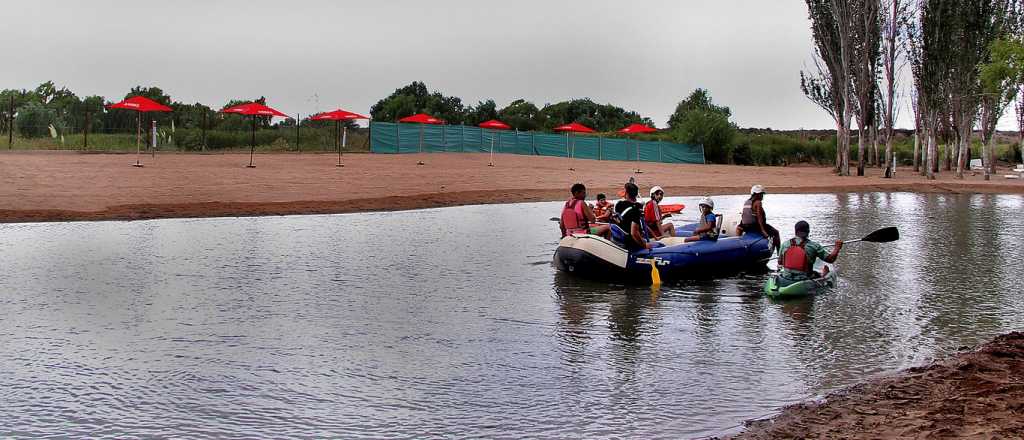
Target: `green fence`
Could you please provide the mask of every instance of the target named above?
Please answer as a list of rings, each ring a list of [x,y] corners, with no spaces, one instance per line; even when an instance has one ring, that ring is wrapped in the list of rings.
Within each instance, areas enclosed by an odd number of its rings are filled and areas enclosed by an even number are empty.
[[[689,145],[655,141],[642,141],[626,139],[497,130],[491,130],[459,125],[437,125],[374,122],[370,124],[371,153],[459,152],[490,152],[492,144],[496,153],[568,157],[586,159],[659,162],[672,163],[705,163],[703,147],[699,145]]]

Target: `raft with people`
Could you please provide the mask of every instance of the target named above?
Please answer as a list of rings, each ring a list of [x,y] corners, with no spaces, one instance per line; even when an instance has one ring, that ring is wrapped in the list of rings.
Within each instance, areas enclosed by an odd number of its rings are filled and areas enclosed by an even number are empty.
[[[622,237],[626,235],[617,225],[611,225],[612,240],[591,234],[571,234],[561,239],[554,255],[554,263],[558,270],[589,278],[638,282],[650,282],[654,265],[662,280],[685,279],[766,267],[766,260],[772,256],[772,247],[767,237],[754,233],[721,237],[713,241],[702,240],[686,242],[683,237],[665,237],[652,242],[653,248],[630,252],[625,246]],[[680,231],[692,231],[698,225],[691,224],[681,227]]]
[[[655,186],[650,189],[651,199],[643,205],[637,201],[637,186],[632,182],[627,182],[623,195],[624,199],[619,201],[612,210],[602,195],[598,195],[597,216],[585,202],[586,190],[582,184],[574,185],[570,192],[574,195],[564,205],[559,223],[563,235],[553,257],[553,262],[557,269],[589,278],[615,280],[625,282],[659,282],[663,279],[672,280],[735,272],[751,268],[764,268],[766,260],[772,256],[773,243],[763,234],[737,228],[738,221],[727,222],[722,215],[713,213],[714,201],[709,197],[702,198],[698,204],[700,214],[697,222],[680,226],[664,221],[671,212],[658,206],[664,196],[663,188]],[[608,223],[590,222],[608,211],[615,213]]]
[[[770,274],[763,291],[769,296],[778,298],[804,296],[819,292],[835,284],[836,274],[826,265],[820,274],[814,270],[814,262],[834,263],[843,245],[843,240],[836,240],[835,245],[823,246],[809,239],[810,225],[805,221],[796,222],[793,238],[780,242],[778,231],[766,223],[762,202],[765,192],[762,185],[753,185],[739,218],[728,219],[714,212],[714,200],[704,196],[698,203],[699,215],[696,223],[679,226],[666,220],[671,214],[660,205],[665,192],[659,185],[650,188],[650,199],[642,204],[637,201],[638,188],[632,179],[624,185],[623,198],[612,207],[603,194],[598,194],[596,206],[585,203],[586,189],[582,183],[574,184],[570,190],[571,196],[563,206],[559,224],[562,235],[552,261],[558,270],[590,278],[627,282],[649,282],[659,285],[663,279],[701,278],[752,269],[766,270],[769,260],[780,258],[778,272]],[[851,242],[869,242],[882,243],[898,240],[900,232],[894,227],[886,227]],[[830,253],[824,249],[835,246]]]

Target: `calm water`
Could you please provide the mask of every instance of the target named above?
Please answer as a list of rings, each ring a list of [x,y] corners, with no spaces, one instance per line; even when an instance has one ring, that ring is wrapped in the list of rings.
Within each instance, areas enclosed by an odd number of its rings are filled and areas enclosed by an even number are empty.
[[[840,285],[825,296],[778,304],[759,296],[764,274],[673,284],[658,290],[583,281],[559,274],[549,265],[557,240],[557,203],[462,207],[408,212],[296,217],[0,225],[0,436],[244,438],[317,437],[361,438],[688,437],[720,433],[748,419],[881,373],[918,363],[1024,325],[1024,306],[1019,281],[1024,269],[1024,196],[857,194],[849,195],[768,195],[769,222],[788,232],[797,219],[809,219],[816,239],[855,238],[882,226],[899,225],[904,239],[888,245],[848,245],[839,263]],[[738,211],[740,197],[717,197],[722,212]],[[695,198],[673,199],[695,206]]]

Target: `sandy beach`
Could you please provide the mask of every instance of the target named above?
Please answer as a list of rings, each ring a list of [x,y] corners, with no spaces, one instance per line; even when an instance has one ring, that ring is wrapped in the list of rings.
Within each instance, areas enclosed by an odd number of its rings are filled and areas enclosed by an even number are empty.
[[[989,342],[926,366],[909,369],[894,375],[866,382],[827,396],[823,402],[812,402],[788,407],[771,419],[750,423],[744,432],[732,438],[737,440],[795,438],[809,439],[956,438],[1024,438],[1024,333],[1015,332],[997,337]]]
[[[572,160],[561,158],[496,154],[493,167],[489,167],[487,154],[420,154],[406,155],[346,154],[343,167],[337,167],[338,156],[331,154],[268,153],[255,155],[256,168],[246,168],[248,154],[161,154],[141,157],[144,167],[132,167],[136,155],[41,152],[0,152],[0,221],[11,222],[312,214],[411,209],[457,205],[561,200],[572,183],[584,182],[592,197],[601,191],[615,193],[638,165],[631,162]],[[867,177],[836,177],[828,166],[760,167],[639,163],[642,174],[635,175],[643,191],[655,184],[665,187],[669,195],[744,194],[754,182],[765,185],[770,193],[804,193],[890,191],[1024,193],[1024,181],[1005,179],[1000,175],[986,182],[979,173],[958,181],[950,171],[941,173],[938,180],[928,181],[907,169],[898,170],[896,179],[883,179],[879,169],[869,169]]]

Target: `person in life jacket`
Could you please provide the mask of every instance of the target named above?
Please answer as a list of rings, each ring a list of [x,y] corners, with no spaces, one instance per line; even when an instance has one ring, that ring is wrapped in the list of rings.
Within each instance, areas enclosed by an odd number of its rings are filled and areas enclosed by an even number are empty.
[[[662,223],[663,219],[670,214],[662,214],[659,204],[664,197],[664,190],[659,186],[653,186],[650,191],[650,200],[645,204],[643,209],[644,219],[653,235],[656,240],[664,236],[672,237],[676,235],[674,225],[670,223]]]
[[[780,244],[780,236],[779,231],[767,223],[766,216],[762,203],[764,197],[765,191],[762,185],[753,185],[751,189],[751,196],[744,204],[741,216],[741,221],[736,230],[737,235],[741,235],[746,232],[750,232],[757,233],[772,240],[773,251],[779,251]]]
[[[615,208],[616,215],[619,219],[618,226],[622,228],[626,235],[624,246],[630,251],[634,251],[644,249],[650,249],[654,246],[648,240],[651,236],[651,232],[644,221],[642,212],[643,207],[637,200],[639,188],[632,182],[627,182],[624,186],[624,199],[616,203]]]
[[[809,223],[801,220],[795,224],[795,236],[781,245],[779,264],[781,270],[781,277],[792,282],[814,278],[828,274],[828,266],[824,267],[821,275],[817,274],[813,269],[816,260],[820,259],[828,263],[835,262],[843,245],[842,240],[837,240],[831,253],[826,252],[823,246],[809,239]]]
[[[613,210],[613,205],[607,201],[606,195],[603,193],[599,193],[596,198],[596,202],[593,211],[598,222],[608,222]]]
[[[563,238],[572,234],[587,234],[598,235],[606,238],[610,238],[610,228],[606,225],[595,225],[596,218],[589,205],[585,202],[586,196],[586,187],[581,183],[576,183],[571,187],[570,191],[572,195],[565,203],[562,210],[560,218],[559,225]]]
[[[714,241],[718,239],[718,233],[717,216],[713,213],[714,203],[710,197],[704,197],[699,201],[698,206],[701,211],[698,227],[693,231],[693,235],[685,238],[686,242],[705,240]]]

